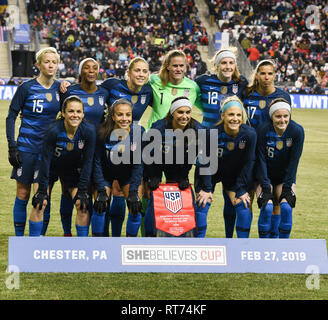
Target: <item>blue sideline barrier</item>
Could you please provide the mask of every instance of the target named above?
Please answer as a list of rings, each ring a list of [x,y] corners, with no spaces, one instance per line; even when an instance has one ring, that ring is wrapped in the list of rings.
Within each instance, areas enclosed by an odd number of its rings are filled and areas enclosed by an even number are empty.
[[[9,237],[8,266],[8,272],[106,272],[110,273],[131,272],[200,273],[283,273],[300,274],[313,273],[328,274],[328,263],[326,241],[322,239],[241,239],[207,238],[202,239],[192,238],[123,238],[88,237],[84,238],[48,237]]]

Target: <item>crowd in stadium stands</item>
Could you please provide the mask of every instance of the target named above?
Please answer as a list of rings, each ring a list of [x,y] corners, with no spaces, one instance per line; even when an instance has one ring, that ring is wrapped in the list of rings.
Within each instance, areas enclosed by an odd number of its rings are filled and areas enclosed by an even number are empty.
[[[237,38],[253,66],[260,60],[268,58],[275,59],[277,66],[277,83],[289,86],[292,92],[321,94],[328,86],[328,1],[307,0],[299,1],[280,1],[246,0],[242,1],[224,0],[207,0],[212,23],[217,23],[221,31],[227,31],[232,35],[234,30]],[[318,10],[319,15],[315,16],[314,5]]]
[[[28,8],[29,23],[41,33],[43,38],[52,46],[56,47],[60,53],[62,60],[59,67],[60,77],[77,77],[79,63],[83,58],[93,57],[101,64],[100,77],[104,79],[111,77],[123,78],[128,63],[134,57],[140,55],[146,59],[152,72],[157,71],[161,64],[161,59],[169,49],[180,48],[186,53],[189,62],[187,75],[192,78],[206,71],[206,64],[202,60],[196,44],[208,45],[207,32],[198,17],[197,10],[193,0],[142,1],[108,1],[48,0],[38,1],[30,0]]]

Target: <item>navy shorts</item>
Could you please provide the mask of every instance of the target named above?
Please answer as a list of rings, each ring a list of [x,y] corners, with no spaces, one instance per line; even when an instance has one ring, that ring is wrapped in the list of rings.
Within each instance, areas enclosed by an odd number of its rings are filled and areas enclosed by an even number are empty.
[[[54,184],[58,179],[59,178],[63,186],[63,190],[67,190],[73,188],[77,188],[80,178],[80,170],[79,168],[75,168],[69,171],[61,172],[51,169],[50,168],[49,181],[49,185]]]
[[[27,152],[19,151],[20,157],[21,155],[22,165],[18,168],[13,168],[11,176],[11,179],[15,179],[18,182],[29,185],[37,182],[38,174],[39,174],[40,160],[40,154],[35,154]]]

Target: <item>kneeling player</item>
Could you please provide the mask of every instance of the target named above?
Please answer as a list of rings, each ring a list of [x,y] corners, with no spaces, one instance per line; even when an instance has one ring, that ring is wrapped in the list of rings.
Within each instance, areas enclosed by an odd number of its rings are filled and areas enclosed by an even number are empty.
[[[62,107],[61,116],[48,130],[45,136],[41,158],[41,163],[37,191],[33,197],[32,202],[33,207],[30,218],[30,236],[40,236],[43,223],[43,212],[49,200],[48,188],[53,182],[53,177],[61,179],[72,197],[77,209],[76,224],[77,236],[88,236],[89,228],[90,215],[87,208],[89,203],[88,188],[88,184],[90,179],[95,148],[96,137],[94,125],[83,121],[84,115],[84,109],[82,101],[78,96],[70,96],[64,102]]]
[[[127,236],[137,236],[139,230],[141,219],[141,182],[143,171],[143,165],[141,155],[143,146],[141,138],[144,132],[144,128],[137,124],[132,122],[132,103],[126,99],[119,99],[114,102],[110,108],[108,117],[100,126],[97,141],[95,160],[94,175],[93,181],[97,190],[97,194],[94,204],[94,208],[98,217],[98,226],[96,228],[98,233],[102,233],[104,229],[104,219],[106,210],[111,194],[113,181],[117,180],[120,188],[121,188],[125,197],[129,211],[126,233]],[[119,229],[115,233],[120,235],[124,219],[123,215]]]
[[[148,179],[147,185],[152,192],[157,189],[162,180],[162,174],[164,173],[167,183],[177,183],[180,190],[186,190],[190,185],[188,176],[193,164],[198,156],[200,152],[198,140],[199,136],[199,129],[206,130],[195,120],[191,116],[192,105],[188,98],[184,97],[178,97],[172,101],[170,110],[165,118],[154,123],[148,133],[149,135],[153,134],[152,130],[159,132],[161,139],[161,144],[156,146],[161,158],[160,164],[153,163],[145,168]],[[156,236],[155,220],[154,215],[154,204],[150,194],[145,216],[145,232],[146,236]],[[204,183],[202,191],[198,200],[199,205],[203,206],[212,199],[210,180],[210,176],[203,176]],[[179,131],[181,135],[179,139]],[[179,158],[180,153],[181,159]]]
[[[261,124],[257,130],[258,137],[257,150],[257,164],[256,169],[257,178],[260,184],[257,190],[257,200],[260,211],[258,223],[259,238],[289,238],[292,227],[292,210],[295,206],[296,202],[295,188],[297,168],[302,152],[304,141],[304,128],[291,119],[291,104],[284,99],[278,98],[273,100],[269,107],[270,122]],[[280,207],[280,222],[276,230],[270,230],[272,214],[274,206]]]

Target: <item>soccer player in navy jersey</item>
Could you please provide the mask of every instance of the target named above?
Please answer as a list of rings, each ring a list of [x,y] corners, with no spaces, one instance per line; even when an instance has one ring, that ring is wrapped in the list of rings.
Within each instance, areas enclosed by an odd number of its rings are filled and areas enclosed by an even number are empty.
[[[38,180],[38,188],[32,200],[33,208],[30,217],[30,236],[40,236],[43,223],[43,212],[46,205],[49,200],[49,188],[58,176],[64,185],[64,189],[68,191],[72,198],[77,210],[76,223],[77,236],[88,237],[89,230],[90,214],[88,210],[89,201],[88,186],[91,176],[96,139],[95,125],[83,120],[84,116],[84,109],[82,100],[77,96],[70,96],[64,100],[62,107],[61,116],[46,132],[42,149],[39,175]]]
[[[302,153],[304,141],[304,128],[291,119],[291,106],[289,102],[281,97],[273,100],[269,106],[268,111],[271,120],[258,126],[257,131],[258,138],[257,147],[257,156],[256,175],[259,185],[256,192],[258,205],[260,209],[260,213],[258,223],[259,238],[289,238],[292,227],[292,211],[296,203],[295,187],[297,170],[300,158]],[[281,217],[277,234],[272,233],[271,224],[272,214],[275,207],[280,207],[280,217]]]
[[[203,118],[202,125],[208,128],[212,127],[219,122],[221,118],[220,111],[220,107],[223,100],[232,95],[236,95],[240,98],[244,89],[247,87],[248,82],[246,78],[240,74],[237,62],[237,49],[234,47],[229,47],[227,48],[223,48],[216,52],[210,62],[212,68],[212,72],[210,75],[206,74],[199,76],[195,80],[200,89],[200,97],[197,99],[196,104],[203,112]],[[224,190],[222,190],[223,195],[226,200],[224,208],[224,217],[230,219],[230,216],[234,214],[235,211],[228,200],[228,197]],[[199,223],[205,228],[207,213],[211,204],[208,202],[205,208],[199,208],[199,210],[203,210],[203,213],[198,215]],[[197,184],[199,179],[198,174],[198,170],[196,167],[195,174],[195,185],[197,190]],[[203,217],[205,220],[200,222]]]
[[[274,83],[275,75],[275,64],[273,60],[267,59],[259,62],[255,69],[249,86],[243,91],[242,98],[249,120],[248,124],[255,128],[255,129],[265,121],[270,121],[269,113],[268,111],[270,102],[277,98],[283,98],[291,105],[291,100],[288,93],[276,87]],[[280,218],[280,207],[275,205],[271,223],[272,223],[271,230],[272,234],[278,235],[278,229]],[[251,202],[250,208],[252,208],[253,198],[254,200],[255,190],[250,190]]]
[[[163,172],[167,183],[177,182],[179,189],[183,190],[189,187],[189,173],[196,159],[201,152],[203,145],[200,147],[198,142],[200,130],[206,131],[206,129],[197,121],[191,117],[192,103],[187,97],[182,96],[176,98],[172,101],[170,109],[166,117],[153,123],[148,133],[150,136],[153,130],[158,130],[161,136],[161,145],[155,146],[161,154],[161,163],[153,163],[145,166],[148,179],[147,184],[150,190],[156,190],[162,180]],[[145,236],[156,236],[156,232],[154,220],[154,210],[152,196],[149,193],[148,198],[149,198],[145,217]],[[213,199],[211,191],[212,188],[210,176],[202,176],[202,191],[201,189],[197,200],[200,206],[202,206]],[[181,129],[181,133],[186,133],[186,135],[178,136],[174,137],[174,132]],[[178,159],[178,149],[183,149],[183,159]],[[169,153],[172,157],[172,162],[166,161]],[[149,136],[146,140],[150,140]]]
[[[226,49],[222,49],[216,52],[216,53],[209,63],[212,67],[212,73],[202,75],[196,78],[195,81],[198,85],[200,89],[200,99],[196,100],[196,105],[202,110],[203,116],[202,125],[208,128],[216,124],[220,119],[220,102],[224,100],[228,96],[235,95],[240,97],[248,82],[246,78],[240,74],[237,63],[236,48],[232,47]]]
[[[26,208],[29,200],[31,189],[31,185],[35,183],[39,170],[39,157],[42,145],[44,135],[51,122],[55,120],[58,112],[60,111],[59,83],[55,78],[60,58],[55,48],[48,47],[40,50],[36,54],[36,65],[40,72],[39,76],[25,82],[19,86],[11,102],[6,120],[6,129],[9,151],[9,161],[13,168],[11,178],[16,180],[16,197],[13,210],[13,217],[16,236],[24,236],[27,215]],[[22,116],[17,142],[15,139],[15,124],[17,116],[21,112]],[[47,206],[47,211],[51,209]]]
[[[126,79],[111,78],[104,81],[101,85],[103,88],[107,89],[109,94],[107,102],[109,106],[115,101],[121,98],[124,98],[132,102],[133,107],[132,112],[133,121],[140,121],[147,107],[153,105],[153,92],[151,87],[147,82],[149,79],[149,64],[141,57],[137,57],[130,61],[126,74]],[[118,187],[117,181],[114,181],[112,185],[112,200],[111,205],[108,209],[106,214],[104,235],[109,236],[109,223],[111,223],[112,236],[119,236],[121,233],[122,224],[125,218],[126,204],[125,198],[122,191]]]
[[[98,136],[95,156],[94,173],[93,181],[96,187],[97,193],[94,205],[95,211],[99,213],[105,211],[109,197],[111,196],[112,184],[116,180],[125,197],[129,211],[126,229],[126,236],[137,236],[140,227],[142,206],[141,202],[143,166],[141,154],[143,149],[142,136],[145,131],[143,127],[132,121],[133,105],[131,101],[124,98],[115,101],[110,107],[108,116],[105,121],[100,126]],[[121,236],[121,230],[116,230],[117,236]]]
[[[269,105],[273,99],[280,98],[284,98],[290,103],[292,102],[288,93],[274,86],[275,72],[275,65],[274,61],[270,60],[261,60],[258,64],[253,74],[251,82],[248,87],[244,90],[241,98],[246,109],[250,125],[256,129],[263,121],[270,121],[270,119],[268,111]]]
[[[104,119],[106,107],[107,109],[106,102],[110,96],[107,89],[97,85],[96,81],[99,71],[99,65],[97,61],[89,57],[81,61],[79,65],[79,83],[77,84],[69,85],[66,89],[65,93],[62,94],[61,100],[63,101],[68,97],[72,95],[76,95],[80,97],[84,106],[84,119],[92,123],[97,127]],[[64,232],[64,236],[71,236],[71,225],[73,206],[71,197],[67,190],[62,189],[62,193],[60,207],[60,212],[62,224]],[[96,215],[92,215],[92,223],[94,220],[102,219],[102,217]],[[90,207],[88,211],[92,211]],[[42,232],[44,235],[44,230]]]
[[[222,182],[225,206],[232,207],[236,214],[236,220],[225,216],[224,217],[226,237],[233,237],[234,226],[236,221],[237,238],[248,238],[252,220],[252,214],[249,207],[250,199],[248,191],[252,186],[253,182],[252,172],[255,160],[256,137],[256,133],[255,129],[245,124],[247,120],[247,116],[242,103],[237,96],[232,96],[225,99],[222,104],[221,111],[221,121],[209,130],[216,130],[218,139],[217,152],[218,170],[212,177],[213,192],[216,184]],[[202,210],[202,207],[197,207],[196,210],[198,237],[205,237],[206,233],[207,219],[207,211]],[[199,185],[195,187],[199,188]]]

